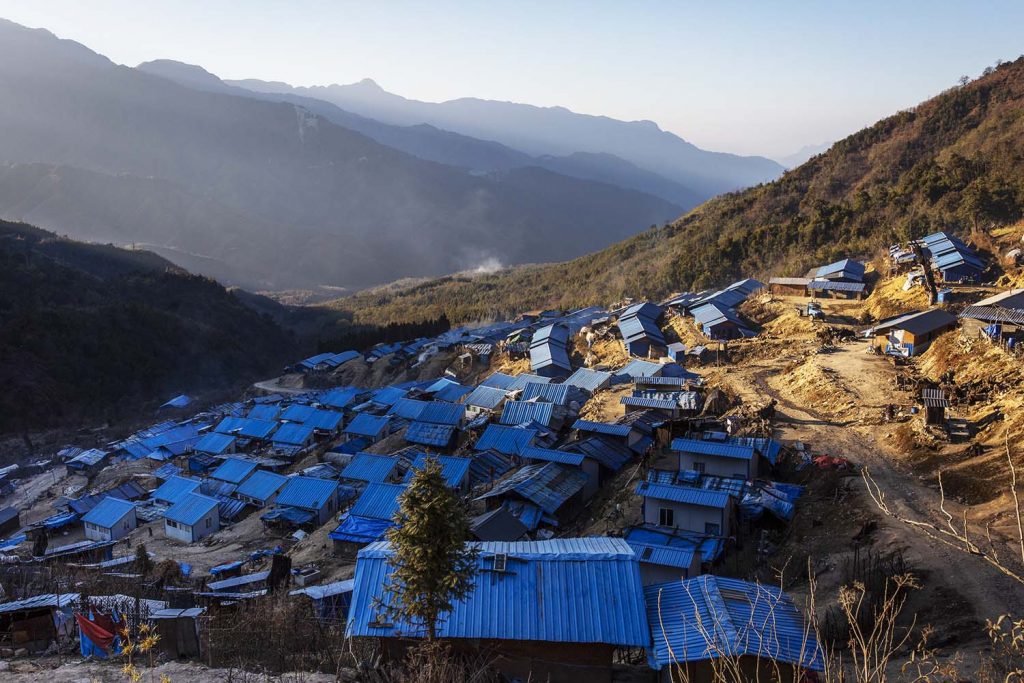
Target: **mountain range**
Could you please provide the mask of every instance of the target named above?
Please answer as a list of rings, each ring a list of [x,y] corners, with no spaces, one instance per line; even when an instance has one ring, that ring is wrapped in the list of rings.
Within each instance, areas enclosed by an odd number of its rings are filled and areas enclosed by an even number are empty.
[[[600,251],[564,263],[508,269],[489,274],[451,276],[404,287],[378,288],[331,304],[359,319],[383,323],[435,318],[443,313],[454,323],[507,316],[524,310],[610,304],[625,297],[662,297],[672,292],[721,286],[743,277],[800,276],[813,266],[847,257],[870,258],[886,255],[889,245],[938,230],[950,230],[986,242],[982,228],[1012,223],[1024,217],[1024,57],[988,70],[978,79],[946,91],[916,107],[895,114],[840,141],[773,182],[712,199],[665,227],[656,227]]]
[[[612,244],[647,226],[665,223],[712,194],[772,178],[782,168],[768,160],[705,153],[649,123],[625,123],[566,111],[470,100],[435,105],[452,114],[416,121],[417,116],[377,118],[339,106],[335,86],[313,93],[281,86],[255,88],[255,82],[227,83],[196,67],[163,61],[132,68],[120,66],[77,43],[0,20],[0,217],[28,221],[79,239],[145,245],[182,266],[227,282],[265,290],[325,285],[358,288],[409,276],[431,276],[490,265],[565,260]],[[506,132],[456,127],[466,103],[500,127],[499,111],[508,111]],[[429,110],[433,107],[389,95],[383,99]],[[619,155],[636,140],[637,155]],[[565,137],[566,127],[580,130],[576,139]],[[604,135],[607,145],[593,146]]]

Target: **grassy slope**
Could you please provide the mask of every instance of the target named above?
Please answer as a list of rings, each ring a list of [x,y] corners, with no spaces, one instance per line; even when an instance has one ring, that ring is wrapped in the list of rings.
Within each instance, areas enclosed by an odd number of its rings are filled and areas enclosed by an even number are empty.
[[[230,387],[275,369],[296,356],[295,339],[267,316],[259,315],[211,279],[186,274],[155,254],[73,242],[30,226],[0,221],[0,379],[6,390],[0,394],[0,433],[4,432],[135,414],[178,392],[191,392]]]
[[[486,275],[448,277],[407,286],[375,289],[333,302],[331,307],[353,313],[356,320],[382,323],[434,318],[443,313],[454,322],[507,316],[523,310],[607,303],[624,296],[660,296],[672,291],[720,285],[742,276],[797,275],[812,265],[848,255],[870,257],[894,241],[940,228],[967,232],[979,224],[1002,223],[1021,218],[1024,193],[1024,58],[1004,65],[965,86],[951,89],[909,111],[901,112],[851,136],[772,183],[715,198],[666,227],[652,229],[606,249],[566,263],[524,267]]]

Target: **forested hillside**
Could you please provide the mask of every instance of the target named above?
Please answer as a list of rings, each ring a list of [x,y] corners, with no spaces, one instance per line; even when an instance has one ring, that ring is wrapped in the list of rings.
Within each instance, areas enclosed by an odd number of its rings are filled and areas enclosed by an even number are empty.
[[[1024,62],[1024,58],[987,70],[980,78],[951,89],[913,109],[900,112],[836,143],[832,148],[771,183],[712,199],[664,228],[654,228],[608,248],[566,263],[520,268],[482,276],[456,276],[423,282],[410,287],[377,289],[335,302],[334,307],[355,312],[356,319],[383,322],[437,318],[442,312],[453,322],[505,316],[518,311],[550,306],[565,307],[613,301],[623,296],[661,296],[671,291],[712,287],[743,276],[798,275],[811,265],[848,255],[869,256],[897,240],[939,228],[967,233],[977,226],[1018,220],[1024,206]]]
[[[294,339],[271,319],[252,310],[214,281],[182,271],[153,253],[75,242],[27,225],[0,221],[0,382],[5,387],[0,397],[0,434],[68,423],[73,419],[98,420],[117,417],[154,407],[174,394],[232,387],[276,370],[298,353]]]

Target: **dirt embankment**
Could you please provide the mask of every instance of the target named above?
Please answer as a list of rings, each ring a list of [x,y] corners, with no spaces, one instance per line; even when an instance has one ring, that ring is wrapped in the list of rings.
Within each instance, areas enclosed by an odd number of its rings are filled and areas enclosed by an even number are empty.
[[[820,415],[833,418],[844,418],[852,416],[857,405],[857,396],[847,385],[841,375],[833,369],[823,366],[818,360],[817,356],[810,356],[804,360],[789,366],[767,380],[769,385],[785,398],[794,403],[805,406],[812,411]]]
[[[870,294],[864,302],[863,314],[874,320],[880,320],[908,312],[927,308],[929,304],[927,290],[922,286],[914,286],[908,290],[904,290],[906,276],[899,276],[891,278],[879,280]]]

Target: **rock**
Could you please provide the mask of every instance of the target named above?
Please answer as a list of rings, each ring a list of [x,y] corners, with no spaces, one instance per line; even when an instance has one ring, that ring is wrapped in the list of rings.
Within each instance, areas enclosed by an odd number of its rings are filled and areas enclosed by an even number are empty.
[[[29,653],[26,648],[18,648],[14,650],[14,657],[27,657]]]
[[[0,648],[0,657],[5,658],[10,658],[14,656],[14,650],[11,648]]]
[[[0,672],[4,672],[9,671],[11,666],[9,661],[0,661]]]

